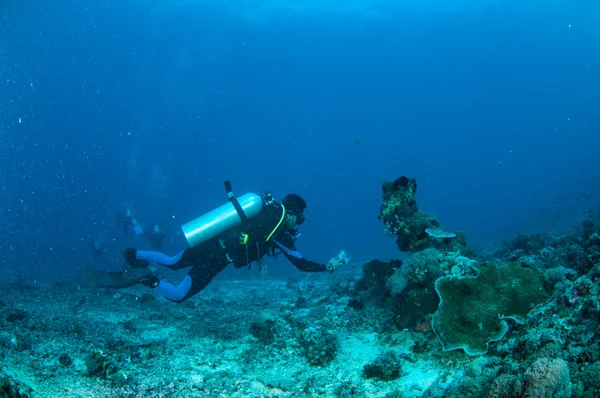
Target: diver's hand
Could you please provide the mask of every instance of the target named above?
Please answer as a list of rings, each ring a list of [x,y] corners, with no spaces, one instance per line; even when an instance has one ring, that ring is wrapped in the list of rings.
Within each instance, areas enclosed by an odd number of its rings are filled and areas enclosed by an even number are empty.
[[[350,262],[350,258],[342,249],[339,254],[335,257],[330,260],[329,261],[326,265],[327,270],[334,272],[336,269],[344,265],[348,264],[349,260]]]
[[[329,271],[333,272],[334,271],[343,265],[344,265],[344,261],[340,259],[337,257],[330,259],[329,261],[326,265],[326,269]]]

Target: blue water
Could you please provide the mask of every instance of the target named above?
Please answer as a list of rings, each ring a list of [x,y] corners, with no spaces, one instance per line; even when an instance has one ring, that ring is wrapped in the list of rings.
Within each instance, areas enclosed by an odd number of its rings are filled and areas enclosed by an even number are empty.
[[[165,247],[172,253],[181,248],[179,225],[226,201],[222,181],[230,178],[237,193],[259,192],[269,187],[278,198],[291,191],[303,195],[308,202],[307,217],[298,246],[307,258],[323,262],[343,248],[359,263],[374,258],[386,259],[400,255],[377,216],[381,200],[381,182],[404,175],[417,178],[419,207],[436,215],[448,230],[465,230],[470,246],[484,248],[520,233],[557,232],[600,212],[598,162],[600,151],[600,3],[593,1],[357,1],[350,2],[294,1],[218,2],[190,1],[44,1],[30,2],[3,0],[0,11],[0,266],[4,269],[46,282],[66,277],[73,269],[91,264],[89,241],[95,238],[108,252],[104,266],[121,266],[120,249],[144,244],[117,228],[114,215],[129,202],[142,224],[157,223],[171,235]],[[269,267],[276,275],[296,272],[284,260]]]

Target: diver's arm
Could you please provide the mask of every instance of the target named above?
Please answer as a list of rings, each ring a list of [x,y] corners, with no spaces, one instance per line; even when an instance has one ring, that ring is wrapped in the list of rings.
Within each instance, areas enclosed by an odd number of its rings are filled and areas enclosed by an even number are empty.
[[[306,272],[322,272],[327,271],[326,265],[301,258],[299,259],[288,255],[284,253],[289,261],[301,271]]]
[[[278,247],[292,264],[301,271],[306,272],[322,272],[327,271],[327,266],[324,264],[308,260],[305,259],[296,249],[294,243],[292,239],[289,235],[285,235],[287,236],[282,237],[281,241],[275,241],[275,243]]]

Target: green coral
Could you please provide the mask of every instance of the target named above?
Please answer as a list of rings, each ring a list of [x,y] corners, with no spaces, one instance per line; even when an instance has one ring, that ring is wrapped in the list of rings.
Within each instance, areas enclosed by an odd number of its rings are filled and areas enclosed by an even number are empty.
[[[523,267],[517,263],[511,263],[501,266],[488,262],[471,265],[479,271],[476,277],[461,277],[449,276],[440,278],[434,283],[441,302],[433,318],[432,327],[445,351],[463,349],[468,355],[481,355],[487,352],[489,342],[501,339],[508,330],[507,318],[512,318],[521,324],[534,307],[547,301],[551,295],[545,289],[542,274],[532,269]]]

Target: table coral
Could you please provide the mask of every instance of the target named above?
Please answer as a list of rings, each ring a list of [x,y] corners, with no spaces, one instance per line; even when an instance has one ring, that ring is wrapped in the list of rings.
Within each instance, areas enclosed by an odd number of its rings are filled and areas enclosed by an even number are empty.
[[[519,322],[523,322],[528,313],[536,306],[547,301],[551,295],[545,290],[542,274],[532,269],[525,268],[516,263],[511,263],[501,266],[489,262],[477,264],[478,274],[476,278],[468,278],[449,276],[440,278],[434,283],[441,302],[433,318],[432,326],[445,351],[463,349],[468,355],[481,355],[487,352],[489,342],[501,339],[508,330],[507,318],[511,318]]]

